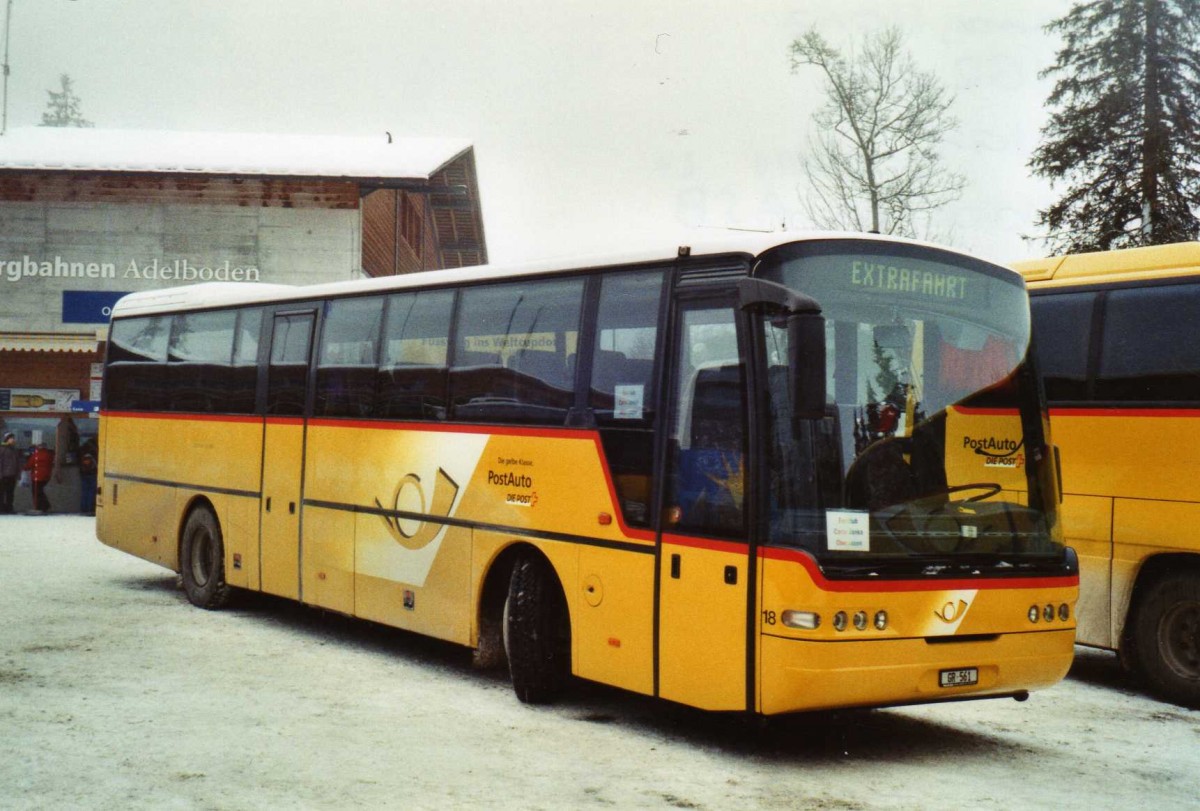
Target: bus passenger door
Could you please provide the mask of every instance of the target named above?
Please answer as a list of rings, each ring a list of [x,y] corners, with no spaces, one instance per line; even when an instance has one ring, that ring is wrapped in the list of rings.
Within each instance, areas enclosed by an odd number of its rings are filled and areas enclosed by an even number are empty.
[[[308,373],[315,315],[313,311],[278,313],[274,316],[267,387],[267,412],[265,428],[260,511],[261,521],[260,550],[262,590],[268,593],[300,600],[300,527],[305,435],[304,415],[308,390]]]
[[[674,338],[674,373],[672,377],[659,574],[659,696],[711,710],[742,710],[747,708],[748,590],[752,568],[745,510],[746,432],[745,352],[741,351],[732,297],[705,297],[684,301],[679,307]]]

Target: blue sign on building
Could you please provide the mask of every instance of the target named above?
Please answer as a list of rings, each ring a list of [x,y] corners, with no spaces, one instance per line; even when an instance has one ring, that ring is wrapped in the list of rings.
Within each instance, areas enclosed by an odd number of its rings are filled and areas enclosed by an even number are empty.
[[[112,309],[117,301],[128,293],[126,292],[94,291],[73,291],[69,290],[62,293],[62,323],[67,324],[107,324],[110,320]]]

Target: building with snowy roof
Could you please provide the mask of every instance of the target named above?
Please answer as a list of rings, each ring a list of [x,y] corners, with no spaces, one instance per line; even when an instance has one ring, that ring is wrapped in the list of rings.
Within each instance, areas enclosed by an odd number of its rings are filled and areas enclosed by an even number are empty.
[[[99,400],[98,376],[110,307],[124,294],[210,280],[305,284],[487,263],[487,254],[472,144],[462,139],[268,134],[133,131],[39,127],[11,130],[0,138],[0,418],[11,426],[67,414],[74,404]]]

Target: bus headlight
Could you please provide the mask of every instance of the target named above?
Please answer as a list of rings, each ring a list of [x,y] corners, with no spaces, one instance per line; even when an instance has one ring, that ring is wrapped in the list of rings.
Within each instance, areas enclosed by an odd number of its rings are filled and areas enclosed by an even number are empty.
[[[791,628],[803,630],[816,630],[821,625],[821,618],[819,613],[804,611],[786,610],[782,612],[781,619],[783,625]]]
[[[1058,613],[1059,619],[1065,622],[1069,620],[1070,616],[1070,609],[1068,605],[1064,603],[1059,606]]]
[[[833,626],[835,630],[840,632],[845,630],[847,626],[847,614],[843,611],[839,611],[834,615],[833,622]]]
[[[887,628],[888,620],[888,616],[886,611],[881,610],[876,612],[874,619],[874,627],[881,632]]]
[[[1034,605],[1029,608],[1028,615],[1029,621],[1032,623],[1038,623],[1041,613],[1040,606]]]
[[[868,617],[866,611],[859,611],[855,613],[853,620],[855,628],[860,631],[865,630],[868,623]]]
[[[1050,622],[1054,620],[1055,616],[1055,607],[1051,604],[1047,604],[1043,611],[1043,617],[1046,622]]]

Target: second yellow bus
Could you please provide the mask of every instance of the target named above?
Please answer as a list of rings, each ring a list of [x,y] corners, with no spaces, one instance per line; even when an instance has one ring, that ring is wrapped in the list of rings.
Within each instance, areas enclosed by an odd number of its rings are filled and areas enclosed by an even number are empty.
[[[1143,677],[1157,694],[1180,703],[1200,707],[1200,322],[1200,243],[1190,243],[1086,254],[1016,263],[1029,285],[1040,366],[1051,411],[1054,438],[1062,453],[1065,538],[1079,553],[1082,572],[1078,636],[1081,644],[1119,651],[1123,664]]]

